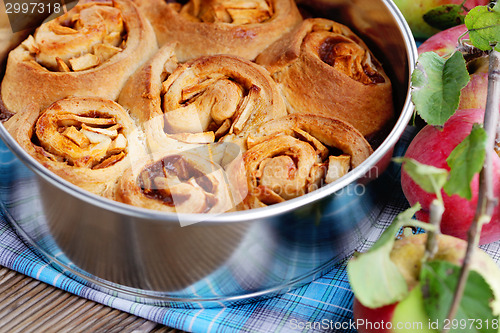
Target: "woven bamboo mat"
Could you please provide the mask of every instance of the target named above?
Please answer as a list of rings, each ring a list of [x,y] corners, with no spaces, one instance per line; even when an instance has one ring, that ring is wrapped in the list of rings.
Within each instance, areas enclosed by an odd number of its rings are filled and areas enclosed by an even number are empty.
[[[0,332],[7,332],[11,333],[24,332],[97,332],[116,333],[120,332],[149,333],[181,333],[181,331],[164,326],[74,295],[6,268],[0,266]]]

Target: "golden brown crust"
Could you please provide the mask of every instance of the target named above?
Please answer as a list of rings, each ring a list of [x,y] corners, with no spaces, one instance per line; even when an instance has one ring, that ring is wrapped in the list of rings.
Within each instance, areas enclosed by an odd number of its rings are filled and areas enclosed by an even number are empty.
[[[365,138],[380,132],[393,116],[390,80],[364,43],[345,26],[325,19],[302,19],[293,0],[184,0],[185,5],[168,0],[81,0],[72,11],[38,28],[36,33],[11,52],[1,90],[3,115],[15,115],[4,125],[26,151],[43,165],[61,177],[93,193],[133,205],[169,212],[192,213],[222,213],[230,210],[263,207],[298,197],[335,181],[360,164],[373,152]],[[177,169],[171,172],[164,166],[171,162]],[[156,37],[163,46],[159,50]]]
[[[60,100],[52,104],[49,108],[42,110],[35,104],[31,104],[22,112],[15,115],[5,123],[6,128],[26,152],[51,171],[70,182],[98,195],[110,196],[118,179],[124,170],[130,166],[135,160],[145,155],[144,149],[139,140],[140,135],[135,125],[121,106],[114,102],[97,97],[74,97]]]
[[[370,136],[381,130],[393,117],[392,89],[390,80],[364,43],[349,29],[345,26],[326,19],[307,19],[293,31],[269,47],[255,61],[266,67],[277,82],[286,101],[289,112],[312,114],[335,117],[351,123],[365,136]]]
[[[311,192],[325,184],[333,182],[364,161],[372,153],[372,149],[360,132],[347,123],[338,119],[327,118],[314,115],[294,114],[267,123],[261,126],[248,141],[249,150],[243,155],[248,182],[248,195],[242,205],[244,209],[263,207],[268,205],[285,201]]]
[[[9,54],[8,63],[1,89],[2,98],[7,109],[14,113],[21,111],[28,103],[34,103],[46,107],[55,101],[68,96],[97,96],[109,99],[115,100],[128,77],[157,50],[156,39],[151,25],[142,15],[130,0],[114,0],[112,6],[95,2],[79,4],[66,14],[41,26],[37,31],[41,34],[29,38]],[[95,59],[96,55],[88,52],[85,42],[86,35],[95,37],[92,33],[93,29],[102,28],[102,23],[96,24],[100,27],[85,27],[80,30],[67,28],[72,31],[68,36],[66,32],[57,31],[60,27],[64,27],[64,19],[69,16],[78,18],[82,9],[88,9],[89,4],[95,8],[103,6],[117,10],[123,20],[123,27],[127,31],[122,33],[120,38],[125,38],[126,42],[115,47],[120,50],[108,58],[107,50],[112,46],[103,43],[105,50],[98,54],[107,54],[99,65],[85,70],[65,72],[54,67],[55,58],[60,57],[59,65],[72,68],[69,58],[76,59],[75,68],[85,68],[85,58],[78,58],[73,54],[69,54],[64,40],[69,36],[79,36],[75,40],[79,42],[75,47],[82,47],[82,52]],[[40,48],[38,42],[44,45],[49,46]],[[62,53],[58,57],[59,47]],[[61,44],[57,44],[59,37]],[[49,67],[44,67],[41,63]],[[94,48],[93,52],[97,54]]]
[[[244,151],[243,139],[261,124],[287,114],[284,103],[275,83],[263,68],[247,60],[235,56],[223,55],[201,57],[182,64],[169,75],[165,69],[165,63],[170,69],[172,58],[172,46],[165,46],[141,69],[127,83],[119,100],[144,126],[151,150],[155,151],[178,147],[172,140],[188,143],[208,143],[216,141],[230,141],[238,143]]]
[[[218,0],[199,1],[193,0],[183,6],[179,3],[162,0],[134,0],[152,23],[158,38],[160,45],[173,42],[180,42],[176,51],[180,62],[206,55],[221,54],[231,54],[252,60],[262,51],[295,26],[301,22],[302,18],[293,0],[273,0],[269,1],[257,0],[222,1]],[[249,5],[255,9],[243,10],[236,8]]]
[[[162,83],[172,72],[179,65],[174,52],[175,44],[170,44],[164,46],[138,70],[129,79],[122,90],[118,100],[120,104],[127,108],[132,116],[140,123],[143,123],[150,119],[150,113],[161,113],[161,97]]]

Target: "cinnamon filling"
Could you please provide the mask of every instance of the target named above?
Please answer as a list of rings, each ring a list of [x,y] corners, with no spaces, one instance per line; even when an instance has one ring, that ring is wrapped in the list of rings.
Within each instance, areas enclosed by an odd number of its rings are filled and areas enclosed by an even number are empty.
[[[245,162],[254,166],[251,172],[251,176],[254,189],[254,195],[263,203],[267,205],[278,203],[309,193],[340,178],[350,170],[351,157],[334,148],[330,149],[309,134],[297,128],[296,128],[256,140],[248,144],[249,150],[245,155]]]
[[[212,73],[202,77],[195,77],[192,71],[187,70],[173,82],[165,81],[163,87],[162,94],[165,123],[164,129],[166,133],[173,135],[187,142],[199,141],[206,142],[210,135],[210,142],[214,142],[229,133],[239,134],[250,117],[260,98],[261,89],[254,85],[246,87],[235,79],[226,75],[218,73]],[[190,137],[183,138],[178,134],[191,133]],[[203,138],[198,134],[204,133]]]
[[[274,13],[273,7],[270,1],[264,0],[210,0],[206,1],[198,0],[192,0],[186,5],[182,7],[180,3],[172,4],[179,11],[190,19],[201,22],[214,23],[222,23],[236,25],[245,25],[265,22],[271,19]]]
[[[82,71],[93,68],[105,62],[115,55],[123,51],[126,45],[127,34],[122,15],[119,9],[114,7],[112,2],[96,2],[77,5],[67,13],[39,27],[34,36],[30,36],[22,45],[34,57],[37,62],[49,70],[60,72]]]
[[[193,166],[180,155],[173,155],[166,157],[144,169],[140,174],[138,178],[139,187],[144,195],[151,199],[157,200],[170,207],[176,207],[181,212],[180,206],[189,205],[192,212],[206,213],[219,202],[214,193],[217,189],[215,184],[204,173]]]
[[[346,37],[339,36],[335,37],[330,37],[323,41],[318,51],[318,54],[321,60],[334,68],[338,71],[344,73],[350,77],[364,84],[373,84],[386,82],[385,81],[384,77],[377,72],[370,63],[368,52]]]
[[[83,114],[64,113],[59,110],[48,109],[38,118],[32,138],[32,142],[37,151],[53,161],[63,162],[72,166],[99,169],[110,167],[123,159],[126,155],[128,143],[123,131],[123,126],[117,122],[115,118],[109,115],[93,110]]]

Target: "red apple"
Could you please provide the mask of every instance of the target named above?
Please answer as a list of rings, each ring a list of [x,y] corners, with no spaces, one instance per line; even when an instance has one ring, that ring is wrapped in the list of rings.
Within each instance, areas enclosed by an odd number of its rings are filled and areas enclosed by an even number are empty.
[[[441,56],[451,55],[454,51],[458,44],[459,38],[463,35],[464,38],[468,38],[467,27],[463,24],[439,32],[429,38],[421,44],[418,48],[418,53],[420,54],[426,52],[435,52]]]
[[[385,306],[373,309],[366,307],[355,297],[353,304],[353,312],[354,320],[358,323],[357,326],[358,333],[369,333],[371,332],[384,333],[396,332],[387,326],[392,325],[392,319],[394,315],[394,311],[397,305],[398,304],[392,304]],[[369,323],[373,323],[372,326],[375,326],[375,322],[380,326],[371,328]]]
[[[470,75],[470,80],[466,87],[461,90],[460,102],[458,108],[459,109],[472,109],[476,108],[485,109],[486,105],[488,84],[488,73],[477,73]]]
[[[430,10],[437,7],[448,4],[461,4],[463,0],[394,0],[394,2],[398,7],[402,13],[409,25],[415,38],[427,38],[439,32],[439,30],[432,27],[424,21],[423,16],[425,14]],[[490,0],[467,0],[464,5],[468,10],[479,5],[487,5]]]
[[[480,108],[485,108],[487,95],[488,75],[488,58],[477,59],[469,68],[470,76],[470,81],[468,85],[462,89],[461,94],[459,109]],[[460,25],[440,32],[431,37],[419,46],[418,50],[419,54],[426,52],[434,52],[443,57],[452,54],[458,46],[459,37],[468,38],[467,29],[465,25]]]
[[[405,156],[416,160],[421,163],[449,170],[446,160],[451,152],[470,132],[474,123],[482,123],[485,111],[481,109],[470,109],[466,110],[460,110],[446,122],[442,130],[428,124],[415,137],[408,148]],[[441,224],[441,232],[466,240],[468,230],[475,213],[478,195],[478,174],[471,181],[472,199],[469,201],[456,195],[449,196],[442,190],[445,209]],[[422,210],[416,213],[417,218],[423,221],[428,221],[430,204],[436,196],[428,193],[421,189],[403,169],[401,180],[403,191],[411,206],[418,202],[422,205]],[[489,243],[500,239],[500,206],[496,206],[491,222],[483,226],[480,240],[481,244]],[[495,196],[500,197],[500,158],[495,153],[493,161],[493,167],[496,173],[494,181]]]
[[[425,252],[426,234],[405,237],[395,242],[389,257],[394,262],[405,279],[408,286],[409,293],[402,301],[377,308],[370,308],[361,304],[357,297],[354,301],[353,312],[355,322],[359,333],[378,333],[429,332],[438,333],[435,321],[429,319],[425,311],[419,278],[423,256]],[[490,286],[495,296],[494,303],[499,304],[500,288],[500,270],[496,263],[485,253],[478,249],[474,254],[471,261],[471,269],[480,273]],[[458,265],[462,265],[467,243],[461,239],[441,234],[438,238],[438,250],[433,260],[443,260]]]

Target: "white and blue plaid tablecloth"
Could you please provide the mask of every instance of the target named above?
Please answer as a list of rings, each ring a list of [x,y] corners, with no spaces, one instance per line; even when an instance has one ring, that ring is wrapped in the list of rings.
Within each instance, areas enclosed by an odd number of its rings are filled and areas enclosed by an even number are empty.
[[[353,294],[349,285],[346,273],[346,261],[337,264],[329,273],[306,285],[280,296],[232,307],[201,309],[184,309],[152,306],[121,299],[87,287],[69,278],[53,268],[28,245],[24,243],[2,214],[0,214],[0,264],[21,273],[77,295],[132,314],[178,329],[195,332],[287,332],[291,331],[334,332],[354,332],[353,325],[352,308]],[[408,206],[400,187],[400,170],[398,165],[391,164],[386,175],[390,182],[387,186],[388,200],[384,202],[382,211],[360,250],[364,251],[372,245],[397,214]],[[28,177],[24,168],[20,168],[21,163],[0,141],[0,198],[4,198],[12,179],[20,180],[24,177]],[[395,155],[401,156],[416,130],[409,129],[402,137],[395,149]],[[496,243],[483,247],[495,260],[500,261],[500,246]],[[8,200],[8,205],[22,205],[34,198],[22,197]]]

